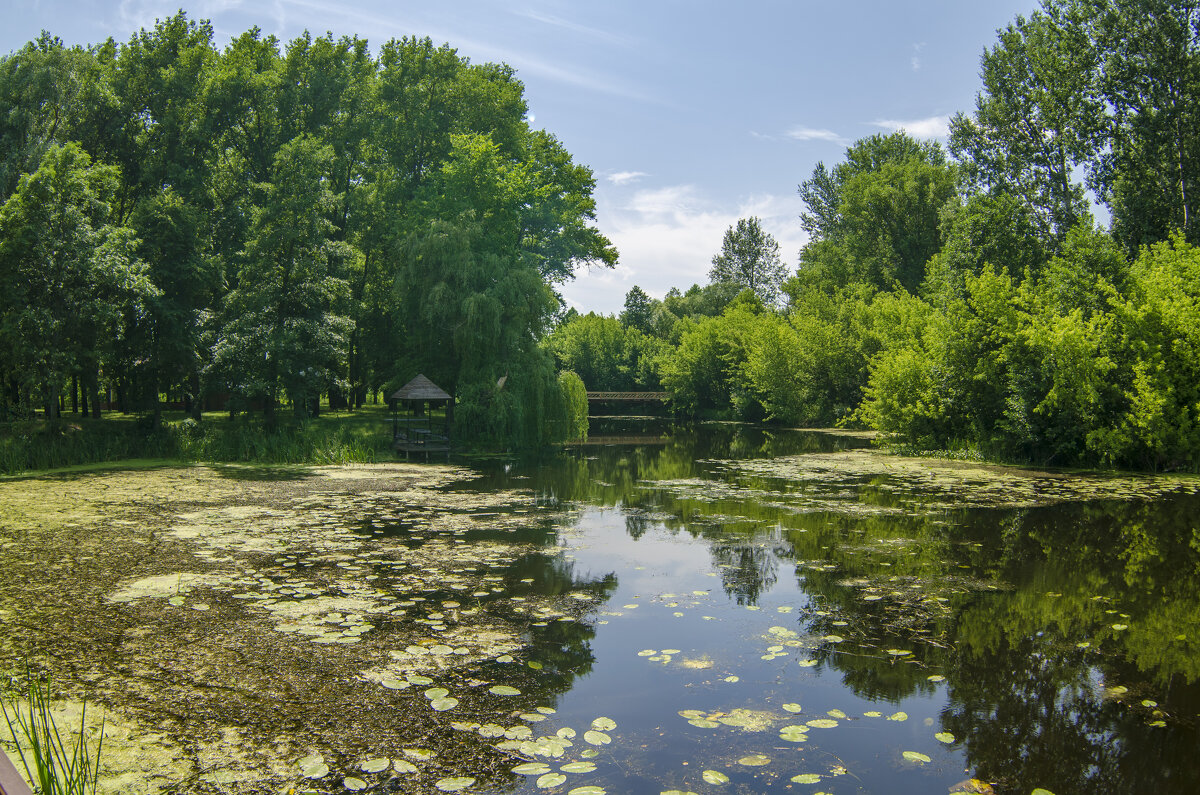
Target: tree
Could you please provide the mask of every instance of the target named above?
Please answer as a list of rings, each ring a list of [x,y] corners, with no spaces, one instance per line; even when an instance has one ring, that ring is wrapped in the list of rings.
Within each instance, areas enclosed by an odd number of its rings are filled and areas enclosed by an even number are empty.
[[[634,285],[627,294],[624,301],[624,310],[620,316],[620,321],[624,327],[636,329],[644,333],[651,333],[653,328],[655,301],[648,296],[639,286]]]
[[[308,136],[301,136],[281,147],[275,158],[271,182],[261,185],[262,203],[255,208],[249,236],[238,273],[238,283],[226,298],[225,319],[214,353],[214,371],[237,395],[262,399],[267,420],[274,421],[274,408],[281,389],[289,395],[298,413],[307,413],[310,399],[327,389],[342,371],[349,325],[346,315],[347,288],[341,265],[351,253],[347,246],[330,239],[333,228],[327,217],[337,201],[328,188],[328,172],[333,150]]]
[[[786,276],[786,269],[779,256],[779,246],[772,236],[764,232],[757,216],[741,219],[724,233],[721,253],[713,257],[709,278],[712,283],[728,283],[752,290],[766,306],[774,305],[778,300],[780,286]]]
[[[999,42],[981,56],[982,91],[977,95],[974,115],[957,114],[951,121],[951,151],[960,158],[969,191],[1018,196],[1034,213],[1043,246],[1052,246],[1089,215],[1083,189],[1074,176],[1074,169],[1093,158],[1102,117],[1092,78],[1098,56],[1094,43],[1077,29],[1067,31],[1050,16],[1036,12],[1028,19],[1021,17],[1000,32]]]
[[[924,279],[926,263],[941,246],[940,218],[946,203],[956,195],[956,172],[937,142],[920,142],[903,131],[888,135],[877,135],[862,139],[847,149],[845,160],[831,170],[820,164],[798,190],[808,210],[800,219],[812,236],[801,252],[798,278],[803,283],[832,291],[856,283],[870,284],[877,290],[906,289],[914,292]]]
[[[76,144],[50,147],[35,173],[22,177],[14,193],[0,209],[0,284],[5,285],[0,301],[0,366],[18,381],[26,395],[40,394],[51,420],[57,416],[58,397],[70,377],[81,377],[92,391],[93,405],[98,406],[96,388],[102,353],[111,349],[128,319],[144,315],[146,303],[157,295],[136,252],[137,242],[130,229],[110,224],[111,202],[116,189],[117,171],[112,166],[93,165],[89,156]]]

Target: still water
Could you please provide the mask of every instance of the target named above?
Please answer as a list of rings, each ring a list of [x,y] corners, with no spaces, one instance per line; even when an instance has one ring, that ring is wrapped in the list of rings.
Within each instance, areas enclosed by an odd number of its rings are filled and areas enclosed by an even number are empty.
[[[18,677],[26,665],[54,676],[68,723],[84,698],[107,709],[102,786],[120,793],[533,793],[559,795],[694,793],[1101,795],[1200,792],[1200,499],[1197,479],[1042,472],[887,456],[851,435],[640,419],[593,419],[591,441],[537,461],[500,460],[458,465],[309,468],[166,467],[0,481],[0,623],[0,667]]]
[[[852,451],[866,442],[836,435],[772,431],[722,424],[669,428],[643,420],[593,421],[593,442],[540,465],[497,464],[469,489],[531,489],[540,504],[570,509],[543,538],[554,555],[527,557],[506,576],[517,591],[585,592],[600,599],[583,621],[532,621],[525,661],[536,665],[535,675],[510,676],[494,663],[483,677],[509,680],[552,713],[529,724],[535,737],[569,736],[573,744],[557,757],[509,738],[509,749],[541,764],[496,791],[561,792],[594,785],[610,793],[709,792],[945,793],[1192,793],[1200,789],[1196,720],[1200,711],[1200,603],[1197,599],[1200,500],[1192,482],[1011,473],[979,467],[935,466]],[[584,738],[594,720],[604,736]],[[577,760],[585,772],[558,772]]]

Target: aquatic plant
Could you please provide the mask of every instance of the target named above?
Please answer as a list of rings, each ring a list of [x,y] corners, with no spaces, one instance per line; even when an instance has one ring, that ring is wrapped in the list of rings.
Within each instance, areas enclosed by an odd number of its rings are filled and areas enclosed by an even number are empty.
[[[103,740],[103,720],[94,753],[85,737],[86,721],[86,702],[82,710],[80,732],[75,738],[64,740],[52,714],[49,681],[29,674],[26,678],[23,706],[19,700],[0,696],[0,708],[11,734],[27,778],[39,795],[92,795],[96,793]]]

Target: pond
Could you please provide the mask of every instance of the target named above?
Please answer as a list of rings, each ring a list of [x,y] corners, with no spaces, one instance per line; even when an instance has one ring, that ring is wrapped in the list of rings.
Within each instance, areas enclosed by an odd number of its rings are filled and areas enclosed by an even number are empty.
[[[110,792],[184,792],[757,793],[1193,793],[1200,781],[1200,528],[1200,479],[1048,472],[888,456],[854,434],[768,430],[733,424],[672,425],[646,418],[593,420],[592,441],[539,461],[329,468],[168,467],[0,481],[1,660],[10,676],[49,672],[64,726],[78,726],[81,700],[105,715],[104,786]]]

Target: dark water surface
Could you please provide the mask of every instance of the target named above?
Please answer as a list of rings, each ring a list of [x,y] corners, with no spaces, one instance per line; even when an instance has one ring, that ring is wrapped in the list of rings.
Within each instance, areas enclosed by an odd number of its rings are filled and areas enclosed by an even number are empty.
[[[899,795],[971,791],[1006,793],[1192,793],[1200,790],[1200,686],[1200,601],[1198,595],[1200,498],[1187,491],[1143,498],[1136,489],[1076,490],[1064,499],[1054,484],[1030,486],[1033,500],[1006,482],[931,483],[901,466],[893,472],[824,469],[826,478],[754,465],[784,456],[824,455],[866,444],[856,438],[715,424],[671,428],[649,420],[593,421],[593,442],[541,464],[496,464],[466,489],[532,489],[541,503],[569,507],[561,526],[529,529],[563,554],[519,561],[506,577],[515,588],[537,593],[591,592],[604,600],[588,622],[533,622],[531,657],[543,665],[521,685],[557,711],[532,729],[550,737],[562,726],[579,731],[564,757],[544,760],[553,772],[591,747],[582,734],[598,716],[616,723],[590,760],[597,768],[545,790],[528,774],[507,792],[564,792],[590,784],[611,793],[708,792],[885,793]],[[708,783],[705,770],[728,776],[728,784]]]

